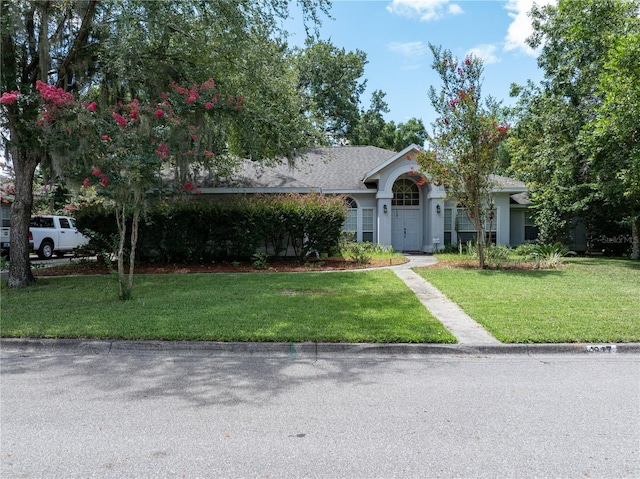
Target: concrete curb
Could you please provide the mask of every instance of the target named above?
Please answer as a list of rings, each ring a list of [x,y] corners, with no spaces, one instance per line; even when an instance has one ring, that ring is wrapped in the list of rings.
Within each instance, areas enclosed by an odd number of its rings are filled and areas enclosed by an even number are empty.
[[[61,339],[1,338],[0,349],[27,352],[56,352],[80,354],[123,354],[168,353],[180,355],[207,355],[216,356],[289,358],[296,359],[324,359],[380,357],[425,356],[449,355],[456,356],[500,355],[545,355],[549,354],[584,355],[640,354],[640,343],[598,344],[565,343],[559,344],[505,344],[495,345],[427,344],[323,343],[306,342],[296,343],[272,343],[185,341],[153,341]]]

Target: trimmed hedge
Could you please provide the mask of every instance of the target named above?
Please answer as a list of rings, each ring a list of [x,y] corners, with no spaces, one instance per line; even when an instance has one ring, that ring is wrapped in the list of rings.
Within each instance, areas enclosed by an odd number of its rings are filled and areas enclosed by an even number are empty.
[[[338,196],[288,194],[284,195],[262,195],[241,197],[222,202],[213,202],[195,198],[187,202],[166,203],[149,211],[140,223],[136,257],[140,262],[167,263],[196,263],[218,261],[247,260],[259,251],[266,251],[270,256],[279,257],[289,252],[302,260],[309,254],[333,253],[337,251],[346,214],[345,198]],[[77,212],[76,221],[78,228],[96,240],[96,248],[109,251],[113,248],[113,237],[118,235],[114,214],[100,207],[87,207]]]

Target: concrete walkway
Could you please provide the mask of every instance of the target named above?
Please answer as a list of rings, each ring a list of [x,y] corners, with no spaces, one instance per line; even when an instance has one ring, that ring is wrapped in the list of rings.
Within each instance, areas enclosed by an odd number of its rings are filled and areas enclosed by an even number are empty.
[[[390,268],[413,291],[422,303],[457,339],[460,345],[481,346],[499,345],[501,343],[468,315],[463,310],[427,281],[410,268],[430,265],[437,262],[436,257],[425,255],[406,255],[411,260],[407,263]]]

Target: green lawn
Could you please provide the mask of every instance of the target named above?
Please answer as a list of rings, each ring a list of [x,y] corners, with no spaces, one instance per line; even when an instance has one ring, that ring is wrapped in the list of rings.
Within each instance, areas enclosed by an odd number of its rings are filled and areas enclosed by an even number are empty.
[[[420,303],[416,297],[392,271],[378,271],[327,273],[136,275],[133,300],[124,302],[117,301],[117,285],[113,276],[41,278],[37,286],[21,290],[8,290],[4,280],[1,293],[0,334],[5,337],[99,338],[246,341],[395,342],[453,343],[455,339]]]
[[[555,270],[535,270],[531,271],[430,268],[415,270],[463,308],[471,316],[501,341],[509,343],[570,342],[640,342],[640,262],[620,259],[594,258],[566,258],[567,267]]]

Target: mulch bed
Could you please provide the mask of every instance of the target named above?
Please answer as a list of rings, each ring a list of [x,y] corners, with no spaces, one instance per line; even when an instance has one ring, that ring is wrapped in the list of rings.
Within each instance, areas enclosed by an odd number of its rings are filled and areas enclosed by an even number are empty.
[[[394,259],[393,264],[389,264],[389,260],[373,260],[368,264],[361,264],[337,258],[330,258],[326,259],[313,260],[303,263],[296,261],[288,261],[268,262],[268,269],[255,269],[251,263],[220,263],[198,264],[135,264],[134,274],[169,274],[192,273],[239,273],[248,272],[255,273],[294,272],[341,271],[380,267],[402,264],[402,260]],[[69,264],[38,268],[32,270],[35,276],[99,275],[110,273],[109,268],[102,262],[83,260],[75,260]],[[117,272],[117,264],[113,263],[113,267]],[[128,263],[125,267],[128,272]]]
[[[230,263],[226,262],[203,264],[136,264],[134,271],[137,274],[222,273],[249,273],[302,272],[331,271],[343,271],[384,267],[402,264],[409,260],[395,259],[391,265],[388,259],[373,260],[368,264],[358,264],[354,262],[338,258],[328,258],[326,259],[314,259],[303,263],[293,260],[268,262],[268,269],[257,269],[249,262],[238,262]],[[104,275],[110,273],[109,268],[102,262],[75,259],[69,264],[35,268],[33,274],[40,277],[51,276],[92,275]],[[445,260],[426,267],[431,268],[458,269],[478,269],[478,263],[474,260]],[[500,268],[490,265],[485,269],[494,270],[498,269],[502,270],[521,271],[536,269],[532,263],[519,262],[503,263]],[[113,267],[117,272],[117,266],[114,262]],[[567,265],[558,265],[562,268]]]
[[[428,268],[455,269],[478,269],[478,261],[469,259],[470,260],[448,260],[440,261],[433,265],[428,266]],[[536,269],[533,263],[527,262],[508,262],[500,265],[499,269],[496,265],[485,264],[485,270],[496,270],[519,271],[528,271]],[[556,267],[551,269],[560,269],[565,267],[565,264],[561,264]]]

